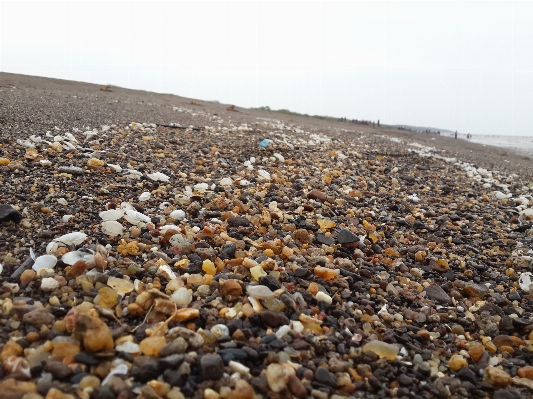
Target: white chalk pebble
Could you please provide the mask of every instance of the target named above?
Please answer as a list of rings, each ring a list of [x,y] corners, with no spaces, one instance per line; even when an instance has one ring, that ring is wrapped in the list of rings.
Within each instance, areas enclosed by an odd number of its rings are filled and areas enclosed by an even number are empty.
[[[59,288],[59,282],[55,280],[56,279],[50,277],[46,277],[41,280],[41,285],[40,287],[42,291],[53,291],[58,288]]]
[[[315,297],[319,302],[322,301],[327,303],[330,304],[332,303],[332,298],[328,295],[325,293],[321,291],[318,291]]]
[[[275,334],[277,338],[281,338],[287,334],[290,330],[291,328],[287,325],[282,325]]]
[[[180,221],[184,219],[186,215],[184,211],[180,209],[179,210],[175,210],[170,213],[170,217],[174,219],[175,220],[180,220]]]

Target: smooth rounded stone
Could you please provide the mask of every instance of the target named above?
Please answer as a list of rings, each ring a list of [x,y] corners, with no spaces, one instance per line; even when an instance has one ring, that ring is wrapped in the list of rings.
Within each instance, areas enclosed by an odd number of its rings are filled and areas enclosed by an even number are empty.
[[[229,398],[236,399],[253,399],[255,395],[255,393],[253,388],[246,380],[242,379],[239,379],[235,384],[235,389],[230,392],[229,397]]]
[[[217,380],[223,377],[224,369],[224,364],[221,356],[212,354],[207,354],[202,356],[200,360],[199,369],[200,377],[204,380]]]
[[[55,320],[54,316],[46,309],[35,309],[23,315],[23,322],[39,327],[42,325],[51,325]]]
[[[20,222],[23,218],[22,214],[10,205],[6,204],[0,204],[0,223],[12,221],[16,223],[20,223]]]
[[[194,331],[181,327],[175,327],[168,331],[167,337],[171,339],[176,338],[180,336],[185,339],[186,339],[190,346],[194,348],[198,348],[204,345],[204,340],[202,336],[198,333]]]
[[[314,379],[318,382],[328,386],[333,387],[332,388],[336,386],[337,380],[335,376],[329,371],[325,368],[321,366],[316,369],[316,370],[314,374]]]
[[[489,294],[489,288],[484,284],[479,284],[471,282],[467,282],[465,286],[464,286],[462,290],[464,295],[466,295],[469,297],[479,297],[481,298]]]
[[[217,339],[224,337],[229,336],[229,329],[226,325],[222,324],[218,324],[214,326],[213,326],[210,331],[214,334]]]
[[[527,378],[533,380],[533,366],[526,366],[518,369],[517,372],[518,377],[523,378]]]
[[[399,352],[399,347],[393,344],[389,344],[383,341],[373,340],[363,346],[363,352],[373,352],[381,358],[385,358],[392,361],[396,360]]]
[[[175,301],[178,306],[185,306],[189,305],[192,301],[192,294],[190,294],[186,287],[180,287],[171,295],[171,299]]]
[[[33,270],[38,271],[42,269],[53,269],[57,263],[57,258],[53,255],[43,255],[36,258],[34,263],[32,267]]]
[[[50,292],[55,290],[60,287],[59,286],[59,282],[53,278],[49,277],[48,277],[41,279],[41,283],[40,288],[43,291]]]
[[[315,297],[318,302],[324,302],[331,306],[332,303],[332,298],[327,294],[321,291],[318,291]]]
[[[186,215],[184,211],[180,209],[179,209],[171,212],[169,216],[173,219],[176,220],[180,221],[185,219]]]
[[[271,290],[271,289],[264,285],[252,285],[250,284],[246,286],[246,290],[249,295],[257,299],[263,300],[270,299],[274,298],[274,294]]]
[[[268,365],[266,371],[266,375],[269,387],[272,391],[277,392],[281,392],[287,386],[288,380],[288,375],[281,365],[277,363],[272,363]]]
[[[180,234],[176,234],[172,236],[171,236],[169,240],[171,246],[178,248],[182,251],[183,254],[188,255],[190,252],[190,246],[191,244],[187,238]]]
[[[91,375],[86,375],[88,376],[83,377],[81,381],[79,383],[79,389],[83,391],[86,388],[93,388],[93,389],[100,386],[101,382],[99,378],[95,376]]]
[[[300,380],[296,375],[290,375],[287,384],[288,388],[292,395],[299,399],[304,399],[307,397],[308,391]]]
[[[461,355],[457,354],[453,354],[448,362],[448,366],[451,370],[456,371],[460,370],[464,367],[468,367],[468,363],[465,358]]]
[[[86,173],[84,169],[76,166],[61,166],[58,168],[58,172],[61,173],[65,173],[75,175],[82,175]]]
[[[106,221],[102,222],[101,227],[103,233],[108,235],[111,236],[115,236],[122,235],[124,228],[122,224],[114,220],[108,220],[110,221]]]
[[[147,356],[157,356],[159,351],[166,345],[166,341],[165,337],[161,336],[152,336],[144,339],[140,342],[139,346],[142,353]]]
[[[320,191],[318,190],[312,190],[308,193],[307,194],[307,198],[310,199],[318,200],[322,202],[325,202],[326,200],[326,195]]]
[[[488,366],[485,370],[484,375],[484,380],[489,383],[493,386],[497,388],[504,388],[510,385],[513,381],[511,376],[500,368],[492,366]]]
[[[68,379],[71,376],[72,372],[68,365],[65,364],[61,362],[48,362],[44,368],[44,371],[51,373],[54,377],[55,379],[64,380]]]
[[[115,221],[123,217],[124,215],[124,210],[120,209],[110,209],[112,210],[103,211],[99,213],[100,218],[104,221]]]
[[[450,297],[440,286],[436,285],[433,285],[426,287],[425,290],[427,298],[431,300],[440,304],[446,305],[450,305],[452,303]]]
[[[338,232],[337,237],[337,242],[341,244],[357,242],[359,241],[359,237],[348,229],[342,229]]]
[[[159,350],[158,355],[161,357],[166,357],[177,354],[183,354],[187,350],[188,344],[186,340],[182,337],[178,337],[173,341],[166,344]]]
[[[281,325],[289,325],[290,323],[289,319],[282,313],[265,310],[260,313],[260,316],[262,320],[267,326],[272,327],[277,327]]]

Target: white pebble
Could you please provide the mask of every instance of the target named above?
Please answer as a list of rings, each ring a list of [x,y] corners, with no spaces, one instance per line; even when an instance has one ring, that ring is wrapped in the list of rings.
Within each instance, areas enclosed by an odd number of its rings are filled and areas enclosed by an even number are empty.
[[[282,325],[275,334],[277,338],[281,338],[287,334],[290,330],[291,328],[287,325]]]
[[[233,371],[238,373],[242,375],[246,375],[249,374],[250,370],[249,368],[235,361],[231,360],[229,363],[229,366]]]
[[[176,303],[178,305],[187,305],[192,302],[192,296],[189,292],[185,287],[181,287],[173,293],[171,297]]]
[[[229,330],[227,326],[222,324],[218,324],[214,326],[213,326],[210,331],[218,338],[222,337],[229,336]]]
[[[184,211],[180,209],[178,210],[174,210],[174,211],[170,213],[170,217],[174,219],[175,220],[182,220],[184,219],[186,215]]]
[[[41,287],[40,287],[42,291],[53,291],[59,287],[59,282],[55,280],[56,279],[50,277],[46,277],[41,280]]]
[[[315,297],[319,302],[322,301],[327,303],[330,305],[332,302],[332,298],[328,295],[325,293],[321,291],[318,291]]]

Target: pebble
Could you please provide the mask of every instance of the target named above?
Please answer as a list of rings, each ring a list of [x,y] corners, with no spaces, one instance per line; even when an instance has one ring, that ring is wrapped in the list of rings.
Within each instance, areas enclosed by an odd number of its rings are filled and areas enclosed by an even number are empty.
[[[12,221],[16,223],[20,223],[20,222],[23,218],[22,214],[17,210],[10,205],[6,204],[0,204],[0,223]]]
[[[207,354],[201,357],[199,366],[200,370],[200,377],[204,380],[216,380],[222,378],[224,365],[222,359],[219,355]]]

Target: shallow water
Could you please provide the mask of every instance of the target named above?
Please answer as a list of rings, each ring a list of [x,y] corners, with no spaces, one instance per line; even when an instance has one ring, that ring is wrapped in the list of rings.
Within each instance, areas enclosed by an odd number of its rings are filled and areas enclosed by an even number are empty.
[[[468,140],[475,143],[488,145],[510,149],[516,152],[533,157],[533,136],[517,136],[495,135],[474,135]],[[466,135],[460,134],[457,138],[466,140]]]

